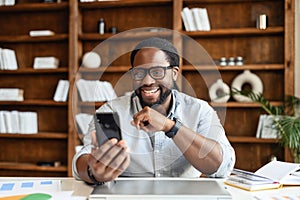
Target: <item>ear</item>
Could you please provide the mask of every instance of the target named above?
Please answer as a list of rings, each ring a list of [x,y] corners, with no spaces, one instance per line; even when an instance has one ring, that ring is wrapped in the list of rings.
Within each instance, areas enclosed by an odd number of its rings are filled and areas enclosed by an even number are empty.
[[[173,69],[173,80],[176,81],[179,73],[179,67],[178,66],[174,66]]]

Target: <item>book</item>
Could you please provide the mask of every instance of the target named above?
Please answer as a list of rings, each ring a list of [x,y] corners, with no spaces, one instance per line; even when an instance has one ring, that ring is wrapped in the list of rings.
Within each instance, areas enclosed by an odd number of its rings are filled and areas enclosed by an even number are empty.
[[[108,101],[113,99],[117,97],[117,96],[111,84],[111,83],[105,81],[93,80],[87,80],[81,79],[76,82],[76,85],[82,101],[85,102],[99,102]]]
[[[1,49],[1,60],[0,65],[1,63],[0,69],[5,70],[16,70],[18,69],[18,65],[15,51],[11,49]]]
[[[31,30],[29,33],[29,34],[31,37],[44,36],[51,36],[55,34],[53,31],[49,30]]]
[[[260,115],[257,129],[256,136],[257,138],[272,139],[276,139],[280,137],[280,134],[278,129],[277,128],[274,120],[274,116],[265,114],[261,114],[263,115]],[[276,120],[277,120],[282,116],[275,116]]]
[[[59,59],[55,57],[50,57],[50,56],[48,57],[35,57],[34,60],[33,68],[36,69],[54,69],[58,68],[59,64]]]
[[[285,185],[300,185],[300,176],[297,175],[297,171],[300,170],[300,163],[294,163],[279,161],[274,160],[268,163],[259,169],[255,173],[239,169],[234,169],[231,175],[225,180],[225,184],[242,189],[249,191],[254,191],[272,189],[277,189]]]
[[[0,88],[0,101],[23,101],[24,99],[24,95],[23,97],[24,91],[23,89],[13,88]]]
[[[69,85],[69,81],[67,80],[59,80],[56,90],[54,95],[53,100],[57,102],[66,102],[68,97]]]

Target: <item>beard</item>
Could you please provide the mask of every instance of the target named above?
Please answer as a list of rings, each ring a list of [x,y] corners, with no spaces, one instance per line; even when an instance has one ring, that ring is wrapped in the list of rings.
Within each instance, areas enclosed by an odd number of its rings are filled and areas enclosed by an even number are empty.
[[[169,95],[171,94],[172,88],[174,88],[174,84],[173,86],[170,90],[170,88],[167,88],[161,85],[159,85],[160,95],[159,99],[156,102],[148,103],[143,100],[141,93],[141,87],[140,87],[135,91],[136,95],[140,98],[139,99],[142,106],[143,107],[147,106],[152,107],[154,106],[163,104],[166,100]]]

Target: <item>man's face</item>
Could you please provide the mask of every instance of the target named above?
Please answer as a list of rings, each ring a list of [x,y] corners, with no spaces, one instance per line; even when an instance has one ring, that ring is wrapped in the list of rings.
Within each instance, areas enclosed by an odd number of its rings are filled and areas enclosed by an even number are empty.
[[[160,104],[164,103],[166,98],[170,95],[171,90],[174,86],[174,83],[177,77],[178,73],[178,67],[170,68],[166,68],[164,72],[164,78],[157,80],[151,76],[148,72],[143,79],[139,80],[133,80],[133,87],[136,93],[140,98],[141,102],[143,106],[151,106],[155,104]],[[164,52],[158,49],[154,48],[144,48],[139,50],[135,57],[133,64],[135,68],[142,68],[147,69],[159,66],[163,67],[167,67],[171,64],[166,60],[166,56]],[[165,102],[168,103],[170,102]]]

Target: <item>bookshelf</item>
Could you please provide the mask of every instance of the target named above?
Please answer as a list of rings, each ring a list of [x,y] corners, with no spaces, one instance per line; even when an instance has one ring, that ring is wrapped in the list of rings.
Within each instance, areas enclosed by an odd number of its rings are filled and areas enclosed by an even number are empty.
[[[0,38],[0,47],[3,48],[13,49],[16,53],[18,64],[18,70],[0,70],[0,88],[20,88],[24,90],[24,101],[18,102],[0,101],[0,110],[32,111],[37,113],[38,117],[38,134],[0,134],[0,150],[1,148],[0,160],[1,176],[69,176],[68,161],[68,142],[69,138],[68,131],[68,102],[57,102],[53,101],[53,96],[59,79],[68,79],[69,65],[68,49],[69,25],[69,3],[65,1],[58,3],[40,3],[40,1],[28,1],[18,1],[16,5],[12,6],[0,6],[0,21],[1,25]],[[34,58],[43,56],[56,56],[60,61],[60,66],[56,69],[33,69]],[[44,30],[47,29],[52,30],[56,35],[32,37],[28,34],[32,30]],[[53,163],[57,162],[60,166],[41,166],[37,164],[39,162]]]
[[[24,89],[24,102],[0,102],[0,110],[37,111],[39,121],[39,134],[28,135],[16,134],[0,134],[0,176],[71,176],[71,164],[76,145],[80,144],[77,126],[74,119],[74,114],[83,112],[91,113],[103,103],[82,102],[74,85],[78,78],[93,79],[101,73],[101,80],[108,81],[115,85],[129,68],[129,54],[122,45],[115,47],[112,39],[101,51],[102,66],[107,65],[105,71],[98,69],[89,69],[80,67],[83,55],[87,52],[93,50],[100,43],[114,36],[108,29],[116,26],[118,33],[141,27],[160,27],[174,30],[186,35],[202,45],[214,61],[221,57],[240,56],[244,58],[244,66],[216,66],[224,82],[230,85],[235,76],[248,69],[259,76],[263,80],[264,88],[263,94],[275,104],[281,104],[285,95],[294,93],[293,85],[294,75],[294,0],[288,0],[182,0],[135,0],[80,2],[76,0],[63,1],[59,3],[43,3],[39,1],[19,0],[15,6],[0,6],[0,48],[8,48],[16,50],[19,70],[0,70],[0,87],[16,87]],[[237,157],[236,167],[253,171],[266,164],[272,155],[284,160],[289,160],[287,151],[279,147],[277,139],[255,139],[256,128],[259,116],[263,111],[257,104],[236,102],[231,97],[226,104],[210,103],[221,114],[226,107],[226,117],[223,122],[229,139],[235,149]],[[185,31],[181,17],[181,10],[185,7],[201,7],[207,9],[210,20],[211,30],[190,32]],[[213,69],[209,66],[193,66],[183,59],[181,72],[192,87],[198,97],[210,101],[207,86],[198,81],[202,79],[198,72],[202,74],[209,74]],[[164,32],[154,33],[149,31],[137,34],[130,33],[122,34],[126,39],[132,38],[127,42],[134,46],[139,39],[159,34],[160,36],[173,41],[183,55],[196,56],[194,52],[185,47],[190,44],[183,39]],[[61,61],[58,69],[32,69],[33,61],[35,56],[55,56]],[[53,102],[53,96],[59,79],[69,80],[70,86],[68,102]],[[263,12],[268,15],[268,28],[264,30],[255,29],[256,16]],[[48,29],[54,31],[55,35],[51,36],[29,37],[29,31]],[[62,165],[58,167],[36,166],[37,161],[60,161]],[[101,17],[105,22],[105,33],[100,35],[97,31],[98,22]],[[127,91],[128,86],[116,91],[118,95],[123,95]],[[183,82],[180,86],[184,90],[186,86]],[[123,54],[115,60],[113,56]]]

